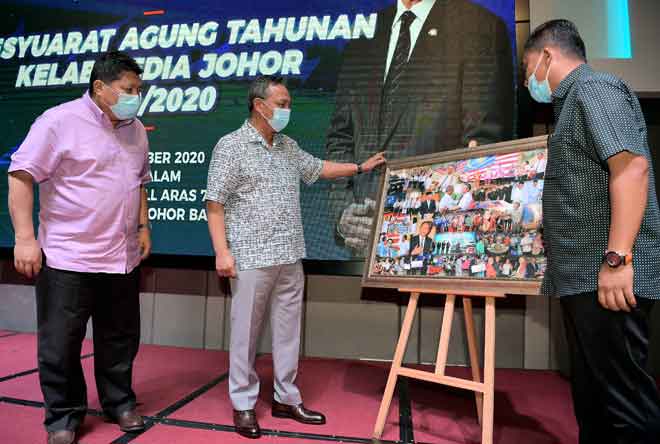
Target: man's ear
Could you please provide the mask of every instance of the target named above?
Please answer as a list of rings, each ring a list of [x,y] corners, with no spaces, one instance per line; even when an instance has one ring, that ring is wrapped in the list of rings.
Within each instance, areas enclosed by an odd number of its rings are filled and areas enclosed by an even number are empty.
[[[264,99],[260,98],[255,98],[253,102],[253,107],[260,115],[264,116],[268,115],[267,114],[268,107],[264,104]]]
[[[545,56],[546,69],[549,67],[551,62],[553,61],[555,50],[554,48],[546,47],[545,47],[542,52],[542,56]]]
[[[98,79],[93,82],[93,91],[95,95],[99,95],[102,90],[104,86],[104,84],[100,79],[99,81]]]

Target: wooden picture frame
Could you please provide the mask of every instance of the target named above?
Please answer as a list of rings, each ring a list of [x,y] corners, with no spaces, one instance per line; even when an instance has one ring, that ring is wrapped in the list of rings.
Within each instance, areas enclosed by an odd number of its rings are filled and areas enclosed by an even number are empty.
[[[452,291],[498,291],[508,294],[537,295],[545,268],[544,246],[542,240],[541,213],[541,198],[547,155],[547,135],[408,158],[389,162],[382,176],[368,256],[361,284],[366,287],[405,288]]]

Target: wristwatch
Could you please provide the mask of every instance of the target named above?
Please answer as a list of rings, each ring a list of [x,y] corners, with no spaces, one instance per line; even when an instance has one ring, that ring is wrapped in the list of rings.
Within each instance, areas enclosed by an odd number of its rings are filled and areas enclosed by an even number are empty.
[[[608,266],[612,268],[616,268],[622,265],[629,265],[633,263],[633,254],[631,253],[625,254],[621,254],[615,251],[607,251],[604,255],[603,260]]]
[[[357,164],[357,170],[356,175],[359,175],[363,173],[363,170],[361,164]]]

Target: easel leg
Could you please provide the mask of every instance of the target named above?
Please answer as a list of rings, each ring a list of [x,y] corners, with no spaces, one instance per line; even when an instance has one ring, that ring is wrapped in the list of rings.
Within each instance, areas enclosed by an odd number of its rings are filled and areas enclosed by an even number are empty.
[[[375,439],[379,439],[382,435],[396,385],[398,375],[405,352],[416,311],[419,297],[419,293],[411,293],[409,303],[405,315],[404,320],[392,364],[389,374],[385,390],[381,403],[373,435]]]
[[[481,383],[480,366],[477,349],[477,344],[472,306],[472,300],[468,297],[462,297],[465,322],[466,336],[473,381]],[[479,424],[483,426],[483,394],[479,392],[475,392],[475,396],[478,419]]]
[[[447,295],[443,313],[443,319],[442,324],[435,370],[435,374],[440,376],[445,374],[446,363],[447,361],[449,344],[452,328],[454,309],[455,311],[455,295]]]
[[[493,440],[494,406],[494,380],[495,358],[495,298],[487,296],[485,308],[485,331],[484,336],[485,340],[484,365],[484,387],[485,385],[482,430],[482,444],[492,444]]]

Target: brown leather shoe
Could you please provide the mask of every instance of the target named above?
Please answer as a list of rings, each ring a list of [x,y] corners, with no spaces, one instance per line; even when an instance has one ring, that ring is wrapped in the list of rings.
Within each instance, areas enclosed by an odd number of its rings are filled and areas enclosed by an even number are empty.
[[[234,410],[233,413],[233,420],[236,428],[236,432],[242,436],[252,439],[257,439],[261,437],[261,431],[257,419],[255,409],[242,411]]]
[[[133,410],[128,410],[122,413],[116,418],[116,422],[119,424],[120,430],[127,433],[131,433],[140,432],[144,430],[145,426],[143,418],[137,413],[135,409],[131,409]]]
[[[326,417],[321,413],[306,409],[302,403],[298,405],[293,406],[282,404],[276,401],[273,401],[272,406],[272,416],[280,418],[287,418],[292,419],[301,423],[308,424],[321,425],[326,423]]]
[[[61,431],[48,432],[48,437],[47,444],[76,444],[76,434],[74,431],[66,430],[59,430]]]

